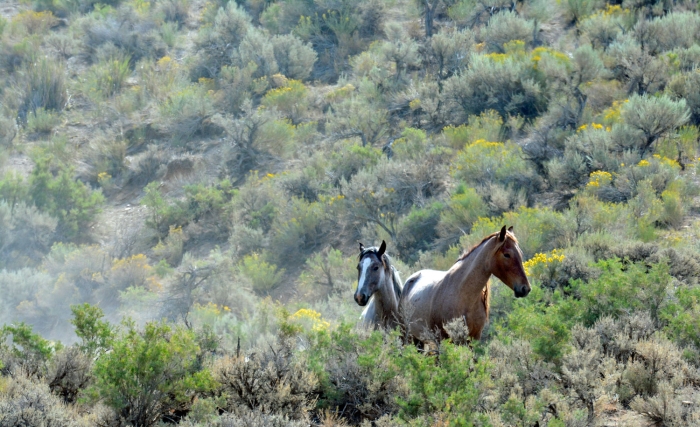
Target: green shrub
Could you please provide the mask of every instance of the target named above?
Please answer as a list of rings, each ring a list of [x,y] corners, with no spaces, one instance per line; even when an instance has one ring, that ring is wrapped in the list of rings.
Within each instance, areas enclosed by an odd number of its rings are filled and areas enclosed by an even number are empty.
[[[375,420],[384,415],[394,413],[398,410],[397,398],[406,398],[406,390],[403,376],[398,375],[399,369],[405,369],[405,360],[414,355],[418,358],[424,357],[412,348],[405,349],[405,356],[397,346],[396,336],[383,334],[379,331],[354,330],[350,324],[343,324],[331,330],[319,330],[311,335],[310,343],[313,349],[309,354],[309,366],[318,378],[320,391],[317,408],[332,411],[345,406],[346,412],[340,413],[342,417],[352,422],[358,422],[362,419]]]
[[[60,343],[53,343],[43,338],[38,334],[34,332],[32,327],[24,322],[20,322],[15,324],[5,325],[0,329],[0,354],[4,367],[4,372],[7,373],[14,369],[21,369],[30,377],[40,377],[46,374],[48,363],[56,351],[62,347]]]
[[[571,223],[571,219],[559,212],[544,208],[539,209],[522,207],[516,211],[504,213],[501,217],[491,218],[479,218],[474,224],[470,235],[463,238],[462,242],[473,244],[480,242],[483,237],[496,231],[505,224],[514,225],[514,231],[518,239],[520,247],[524,254],[524,259],[528,259],[539,252],[546,252],[558,248],[567,247],[574,234],[574,228]]]
[[[483,28],[480,35],[481,39],[485,42],[491,52],[504,53],[504,45],[509,42],[516,40],[522,41],[527,44],[531,43],[534,32],[534,24],[532,21],[519,17],[515,12],[509,11],[494,14],[490,19],[487,26]]]
[[[437,34],[430,38],[430,59],[431,64],[435,69],[439,79],[443,80],[466,68],[469,62],[474,42],[474,34],[468,30],[455,31],[447,29],[443,29]]]
[[[299,278],[299,286],[308,294],[315,299],[334,293],[344,295],[353,285],[357,275],[354,266],[354,259],[349,259],[339,250],[330,248],[326,251],[317,253],[306,260],[305,269],[301,274]]]
[[[419,253],[430,249],[437,236],[436,230],[441,214],[444,209],[444,205],[440,202],[434,202],[423,207],[414,207],[407,215],[400,219],[395,244],[397,252],[400,258],[406,262],[413,264],[419,258]]]
[[[449,146],[457,150],[462,149],[468,145],[472,144],[479,140],[503,142],[501,138],[503,122],[503,120],[495,110],[487,110],[478,115],[471,115],[468,119],[468,124],[457,126],[448,126],[442,129],[442,134]]]
[[[34,113],[39,109],[59,111],[63,109],[67,101],[66,86],[63,65],[50,60],[46,58],[41,58],[27,66],[26,72],[24,95],[22,99],[19,114],[20,119],[26,123],[29,113]]]
[[[58,232],[69,239],[76,239],[86,236],[90,233],[89,226],[96,218],[100,212],[104,198],[100,192],[92,190],[82,182],[74,180],[73,171],[69,168],[61,169],[55,177],[52,173],[50,167],[51,162],[50,158],[39,157],[36,161],[35,167],[32,171],[28,181],[30,198],[37,207],[58,219]]]
[[[227,412],[243,415],[253,410],[294,419],[307,419],[309,411],[314,407],[314,394],[317,388],[317,377],[305,367],[303,362],[297,359],[289,343],[283,342],[266,349],[253,350],[247,356],[241,355],[219,358],[212,369],[212,375],[218,385],[215,393],[226,401],[224,408]]]
[[[100,319],[104,318],[104,312],[99,307],[85,303],[78,305],[71,305],[71,311],[74,317],[71,321],[75,328],[75,334],[82,340],[78,348],[85,353],[92,357],[106,351],[110,348],[115,332],[109,323]]]
[[[647,95],[639,96],[633,96],[622,106],[621,115],[624,125],[635,133],[635,138],[631,139],[629,144],[621,142],[622,148],[638,150],[642,158],[649,152],[656,141],[674,131],[686,123],[690,116],[685,100],[674,101],[664,94],[658,97],[652,97]]]
[[[207,126],[206,120],[214,113],[213,99],[210,93],[203,84],[191,84],[181,88],[168,96],[167,100],[159,105],[159,114],[158,129],[169,136],[175,144],[187,144],[191,138],[198,134],[206,136],[208,132],[217,133],[220,129],[215,126]]]
[[[0,393],[0,425],[24,425],[29,427],[48,426],[55,426],[78,427],[88,424],[62,403],[59,397],[53,395],[46,384],[19,375],[3,381],[3,389]]]
[[[29,132],[50,133],[54,128],[60,124],[61,120],[59,115],[43,108],[38,108],[34,111],[29,113],[26,118],[27,121],[26,128]]]
[[[111,350],[96,360],[94,370],[95,382],[89,390],[92,397],[101,400],[115,410],[117,414],[127,422],[145,426],[154,425],[161,416],[181,407],[188,408],[196,392],[211,390],[213,384],[210,373],[200,369],[198,361],[200,350],[195,341],[194,333],[182,328],[174,329],[166,324],[157,322],[147,323],[141,332],[133,322],[126,322],[112,343]]]
[[[438,233],[445,246],[450,246],[458,241],[461,235],[469,233],[473,224],[481,217],[485,216],[489,210],[487,206],[474,188],[467,187],[465,183],[461,183],[455,190],[445,208],[440,214],[440,218],[437,227]]]
[[[533,119],[546,109],[546,102],[542,89],[538,83],[529,77],[530,71],[530,65],[511,56],[507,56],[503,60],[486,55],[477,55],[472,57],[471,64],[467,70],[446,80],[444,92],[447,101],[463,114],[464,118],[491,110],[496,110],[504,121],[510,116],[521,116],[526,119]]]
[[[118,57],[109,58],[96,64],[91,68],[87,85],[88,96],[96,100],[107,99],[119,93],[127,78],[131,73],[129,66],[131,59],[127,56],[122,58]]]
[[[289,78],[303,81],[309,77],[317,59],[317,55],[312,46],[291,34],[284,34],[272,37],[271,41],[276,62],[280,73]]]
[[[308,109],[308,89],[299,80],[287,80],[283,86],[268,91],[264,96],[261,102],[265,107],[271,108],[275,108],[281,112],[294,123],[299,123]]]
[[[635,93],[641,95],[654,92],[664,85],[668,77],[666,70],[666,64],[661,58],[653,56],[644,48],[630,37],[623,36],[619,36],[616,41],[609,46],[608,51],[613,61],[612,67],[613,75],[616,79],[626,84],[628,93]]]
[[[277,266],[266,261],[260,254],[254,253],[249,255],[245,255],[239,264],[239,268],[241,272],[251,283],[252,288],[256,291],[261,293],[265,293],[275,288],[281,281],[285,273],[285,269],[278,270]]]
[[[481,420],[482,416],[479,412],[479,401],[487,389],[490,381],[487,361],[483,359],[476,359],[471,349],[466,346],[458,346],[446,340],[439,347],[439,357],[435,359],[423,355],[416,351],[406,351],[402,353],[402,364],[407,380],[408,396],[396,399],[400,408],[398,417],[407,422],[412,418],[423,416],[429,420],[437,415],[452,425],[469,425]]]
[[[216,13],[214,20],[206,25],[202,26],[195,40],[195,44],[199,53],[197,64],[193,70],[194,77],[215,77],[223,66],[232,65],[232,53],[239,45],[251,28],[251,19],[237,3],[228,2],[225,7],[220,7]]]

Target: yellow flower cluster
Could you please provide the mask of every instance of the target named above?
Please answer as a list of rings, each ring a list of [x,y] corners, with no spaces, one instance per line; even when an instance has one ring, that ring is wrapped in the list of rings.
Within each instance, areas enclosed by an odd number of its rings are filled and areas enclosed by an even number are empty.
[[[659,154],[655,154],[654,153],[653,158],[657,160],[662,164],[675,168],[680,168],[680,167],[679,163],[675,160],[664,156],[660,156]]]
[[[587,188],[596,188],[607,185],[612,182],[612,174],[606,171],[595,171],[590,174],[589,178],[589,182],[587,184]]]
[[[302,308],[290,316],[289,320],[305,321],[310,322],[312,326],[312,331],[318,331],[327,330],[330,326],[330,322],[327,321],[321,318],[321,314],[314,310],[310,309]]]
[[[650,162],[644,159],[642,159],[637,165],[637,166],[644,167],[650,166]]]
[[[127,268],[132,267],[142,268],[148,272],[152,267],[148,264],[148,260],[145,254],[138,254],[127,258],[119,259],[113,262],[111,270],[113,271]]]
[[[548,266],[554,263],[561,263],[565,259],[565,255],[558,249],[554,249],[550,255],[543,253],[537,253],[534,257],[527,261],[523,263],[523,266],[527,275],[529,275],[539,266]]]
[[[623,101],[614,101],[611,107],[605,110],[604,115],[604,121],[613,123],[620,121],[621,115],[621,110],[623,105],[629,101],[627,99]]]
[[[409,107],[413,112],[421,107],[421,103],[420,99],[415,99],[409,102]]]

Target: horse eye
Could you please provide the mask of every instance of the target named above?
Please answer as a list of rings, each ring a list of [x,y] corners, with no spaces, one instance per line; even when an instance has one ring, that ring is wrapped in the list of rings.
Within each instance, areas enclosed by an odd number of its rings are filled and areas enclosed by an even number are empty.
[[[510,254],[506,253],[504,253],[504,255],[506,258],[510,258]]]
[[[374,266],[373,269],[375,271],[377,271],[379,269],[378,266]]]

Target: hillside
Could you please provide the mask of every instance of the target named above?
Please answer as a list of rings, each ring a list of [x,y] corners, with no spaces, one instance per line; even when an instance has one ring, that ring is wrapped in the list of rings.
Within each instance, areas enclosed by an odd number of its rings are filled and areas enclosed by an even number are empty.
[[[166,423],[194,426],[323,425],[474,425],[485,426],[700,425],[700,72],[700,15],[696,1],[496,0],[8,0],[0,4],[0,326],[0,427],[51,420],[57,425],[151,426]],[[354,328],[362,309],[353,301],[359,241],[370,247],[386,241],[392,261],[404,279],[420,269],[448,270],[461,253],[505,225],[514,227],[533,292],[517,300],[507,286],[492,277],[490,319],[480,342],[464,346],[465,325],[450,325],[451,338],[425,354],[402,341],[400,331],[365,331]]]

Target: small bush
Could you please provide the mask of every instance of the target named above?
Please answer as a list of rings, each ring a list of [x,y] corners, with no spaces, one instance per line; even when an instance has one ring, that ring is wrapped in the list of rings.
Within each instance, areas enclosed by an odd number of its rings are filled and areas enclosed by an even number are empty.
[[[35,113],[39,109],[59,111],[62,110],[67,100],[66,86],[64,72],[62,64],[52,61],[47,58],[42,58],[29,65],[26,70],[25,89],[18,116],[22,122],[26,123],[29,113]]]
[[[493,58],[487,55],[472,56],[471,66],[460,74],[447,79],[445,83],[444,95],[447,101],[462,113],[462,121],[471,115],[478,115],[489,110],[496,110],[504,121],[510,116],[519,115],[526,119],[532,119],[546,109],[546,103],[542,89],[538,83],[529,77],[529,65],[510,56],[502,60]]]
[[[119,416],[127,422],[147,427],[155,424],[160,417],[180,408],[187,409],[190,405],[195,392],[209,390],[212,385],[210,375],[207,371],[200,370],[198,360],[200,350],[195,341],[193,332],[183,329],[174,329],[163,323],[147,323],[143,331],[139,331],[133,323],[126,323],[120,333],[113,341],[111,351],[106,353],[96,361],[94,369],[95,381],[89,390],[90,395],[101,400],[114,409]]]
[[[91,373],[92,361],[89,356],[83,352],[76,346],[71,346],[59,351],[53,358],[49,367],[46,379],[50,389],[53,394],[58,396],[66,403],[76,403],[80,396],[91,383],[93,378]]]
[[[259,292],[264,293],[269,291],[276,287],[280,282],[284,274],[284,269],[278,270],[277,266],[266,262],[257,252],[249,255],[244,256],[239,266],[242,274],[250,280],[253,289]]]
[[[58,114],[54,113],[43,108],[37,108],[37,109],[29,113],[26,118],[27,122],[26,128],[29,132],[46,133],[50,133],[54,128],[60,124],[61,120]]]
[[[212,369],[213,376],[219,385],[215,393],[226,401],[225,410],[244,417],[252,410],[298,420],[308,419],[308,413],[314,406],[314,394],[317,388],[317,378],[299,361],[295,359],[290,344],[282,342],[267,350],[252,351],[248,356],[225,357],[218,360]]]
[[[304,80],[308,78],[312,71],[314,63],[316,62],[317,55],[310,44],[304,42],[294,35],[289,34],[287,35],[278,35],[271,38],[275,58],[280,73],[289,78],[299,80]]]
[[[17,374],[15,377],[7,379],[0,394],[0,425],[6,426],[49,427],[73,427],[86,426],[88,423],[82,421],[76,413],[65,406],[57,396],[53,395],[46,384],[36,382]]]
[[[519,17],[515,12],[507,11],[495,14],[491,17],[486,27],[481,32],[480,37],[487,45],[491,52],[504,53],[504,44],[514,40],[518,40],[523,41],[527,44],[531,42],[534,34],[534,24],[532,21]]]

